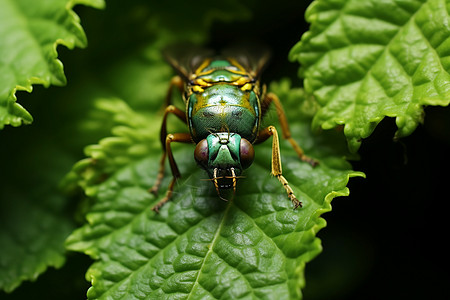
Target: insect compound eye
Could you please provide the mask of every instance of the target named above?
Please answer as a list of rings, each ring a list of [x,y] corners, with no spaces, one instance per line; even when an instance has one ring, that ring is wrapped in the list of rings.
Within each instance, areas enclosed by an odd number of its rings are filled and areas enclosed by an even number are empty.
[[[242,137],[240,144],[240,158],[241,166],[245,169],[249,167],[253,162],[254,158],[254,149],[251,143],[247,140],[243,138]]]
[[[208,143],[206,139],[202,139],[196,146],[194,152],[194,157],[196,161],[200,164],[204,165],[208,163],[209,153],[208,147]]]

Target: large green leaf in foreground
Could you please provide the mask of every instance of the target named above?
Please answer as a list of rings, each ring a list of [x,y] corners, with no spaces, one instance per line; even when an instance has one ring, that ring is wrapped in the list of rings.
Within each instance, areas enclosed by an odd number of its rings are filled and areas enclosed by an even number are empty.
[[[57,45],[63,45],[71,49],[76,46],[85,48],[87,41],[84,32],[79,23],[78,17],[72,10],[73,6],[80,3],[101,8],[104,4],[102,0],[75,0],[71,1],[65,0],[38,1],[30,0],[0,0],[0,129],[9,124],[15,126],[32,122],[32,117],[20,104],[16,103],[16,91],[21,90],[32,92],[32,84],[41,84],[47,87],[52,84],[57,85],[64,85],[66,81],[62,64],[57,58]]]
[[[362,139],[370,135],[376,126],[385,116],[395,117],[398,128],[397,137],[408,135],[414,130],[422,119],[424,105],[448,105],[450,100],[450,19],[449,15],[450,3],[444,0],[389,0],[385,1],[365,0],[323,0],[313,2],[306,12],[306,20],[311,23],[311,30],[303,35],[302,39],[290,52],[291,59],[299,60],[302,66],[301,74],[305,79],[304,83],[306,91],[313,94],[322,107],[314,118],[314,124],[325,129],[333,128],[337,125],[345,125],[344,131],[349,141],[350,150],[356,151]]]
[[[102,140],[99,144],[86,149],[89,157],[76,165],[69,177],[79,183],[94,202],[87,215],[88,224],[73,233],[67,240],[68,249],[84,252],[97,260],[85,275],[93,284],[87,295],[89,299],[136,299],[291,299],[299,299],[304,281],[304,265],[321,251],[320,241],[314,235],[326,225],[320,215],[331,209],[330,202],[334,197],[348,194],[347,184],[349,177],[362,175],[350,170],[350,165],[344,160],[345,146],[339,134],[329,132],[319,137],[313,137],[308,127],[314,105],[304,99],[302,90],[289,91],[289,84],[284,82],[273,88],[289,106],[291,125],[295,138],[303,145],[307,153],[319,159],[321,164],[315,168],[298,160],[295,153],[286,142],[282,142],[284,174],[303,203],[303,208],[294,211],[282,187],[276,179],[270,176],[271,142],[256,146],[256,160],[238,183],[238,191],[233,201],[224,202],[218,198],[211,182],[204,180],[207,176],[193,161],[193,145],[174,145],[175,156],[183,176],[178,182],[173,200],[165,205],[157,215],[151,209],[163,196],[170,178],[169,173],[162,184],[163,189],[157,199],[148,192],[155,180],[160,156],[159,131],[161,116],[145,117],[131,110],[121,100],[103,100],[98,104],[101,110],[110,114],[107,119],[115,119],[114,136]],[[276,118],[268,116],[268,123],[276,123]]]

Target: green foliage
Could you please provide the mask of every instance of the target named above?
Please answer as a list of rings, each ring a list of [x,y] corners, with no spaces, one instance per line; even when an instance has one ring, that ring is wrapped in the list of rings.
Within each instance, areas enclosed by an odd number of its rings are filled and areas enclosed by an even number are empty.
[[[1,254],[0,265],[0,288],[10,292],[24,280],[34,280],[50,266],[61,267],[65,260],[65,251],[63,243],[75,226],[70,213],[66,213],[69,206],[67,199],[59,192],[58,183],[73,162],[73,158],[61,149],[61,145],[54,141],[44,128],[25,128],[18,133],[19,138],[15,138],[12,132],[2,132],[1,142],[0,235]],[[32,121],[31,115],[20,105],[16,102],[16,91],[23,90],[31,92],[33,83],[47,86],[51,84],[62,85],[66,82],[61,62],[57,58],[56,45],[63,45],[69,48],[86,46],[86,38],[72,7],[80,2],[72,1],[15,1],[1,0],[0,5],[0,128],[7,124],[18,126],[23,122],[28,123]],[[98,7],[102,6],[102,1],[80,1],[84,4]],[[51,113],[49,118],[55,118]]]
[[[7,291],[11,291],[15,288],[24,280],[33,280],[50,266],[60,268],[65,261],[63,242],[75,227],[67,211],[67,200],[57,192],[57,181],[67,170],[60,166],[66,166],[71,163],[66,154],[60,152],[51,140],[41,137],[45,145],[36,148],[32,157],[25,150],[19,150],[14,153],[9,149],[2,151],[2,155],[7,154],[11,157],[18,155],[22,157],[20,165],[16,160],[10,161],[2,161],[2,172],[7,169],[8,177],[2,178],[2,188],[0,192],[0,241],[1,248],[0,269],[0,287]],[[38,166],[42,169],[38,172],[30,172],[29,166]],[[39,188],[29,192],[23,187],[30,187],[38,184]],[[33,161],[37,159],[41,160],[39,164]],[[2,142],[9,141],[3,136]],[[29,175],[21,179],[21,174]]]
[[[448,88],[446,56],[446,14],[448,5],[443,1],[315,1],[306,14],[312,28],[291,51],[291,58],[302,62],[301,75],[305,77],[305,90],[293,86],[284,76],[289,76],[285,55],[278,55],[282,49],[289,49],[303,31],[289,24],[289,11],[302,13],[305,5],[286,1],[269,5],[231,0],[217,2],[205,1],[197,2],[175,1],[170,6],[160,1],[110,2],[104,12],[79,7],[91,47],[84,51],[71,52],[58,48],[68,74],[68,86],[63,89],[37,89],[31,94],[15,94],[20,90],[31,92],[32,85],[66,85],[66,79],[57,51],[57,45],[86,47],[86,38],[73,8],[77,3],[102,8],[103,1],[25,1],[0,0],[0,127],[32,122],[32,117],[16,100],[32,112],[36,122],[31,127],[5,128],[0,135],[1,184],[0,191],[0,289],[10,292],[24,280],[33,280],[49,266],[59,267],[65,262],[66,250],[83,252],[95,260],[85,276],[93,285],[88,292],[89,299],[144,298],[242,298],[295,299],[301,297],[305,264],[322,250],[316,233],[327,224],[321,215],[330,210],[332,198],[349,195],[347,184],[350,177],[364,175],[351,169],[344,134],[336,130],[313,133],[309,124],[326,129],[342,124],[352,150],[357,149],[361,138],[367,137],[384,116],[396,117],[400,135],[409,134],[421,119],[422,105],[448,105]],[[150,208],[161,199],[171,177],[168,169],[158,198],[147,192],[155,180],[161,152],[159,137],[162,103],[173,72],[162,58],[161,51],[166,45],[185,40],[219,47],[236,35],[246,38],[251,35],[267,38],[274,49],[275,71],[264,74],[278,80],[269,87],[282,98],[294,138],[320,165],[315,168],[299,161],[288,142],[281,141],[283,173],[305,206],[295,211],[278,181],[270,176],[270,142],[256,146],[256,161],[239,182],[236,197],[228,203],[220,200],[207,176],[193,161],[193,145],[174,145],[175,156],[183,176],[177,183],[174,198],[156,215]],[[174,117],[169,123],[169,132],[187,131]],[[276,115],[272,110],[263,124],[278,126]],[[267,23],[267,10],[275,17]],[[74,231],[76,221],[84,223]],[[80,159],[83,147],[87,158]]]
[[[330,209],[330,201],[335,197],[349,194],[346,187],[349,177],[361,175],[353,172],[342,157],[346,146],[341,142],[340,151],[330,149],[321,137],[314,140],[308,127],[311,117],[308,113],[313,105],[304,98],[302,90],[291,90],[288,81],[273,87],[289,103],[290,111],[305,111],[292,126],[293,132],[312,154],[336,152],[323,158],[319,167],[315,168],[299,161],[287,142],[282,144],[285,157],[284,172],[304,204],[304,208],[295,211],[278,181],[269,175],[271,143],[256,147],[256,161],[239,183],[237,195],[232,201],[224,202],[219,199],[205,172],[197,167],[192,159],[193,146],[178,146],[174,154],[184,177],[178,181],[174,199],[163,207],[159,215],[150,209],[164,196],[165,189],[157,199],[147,192],[156,178],[161,148],[157,140],[160,117],[145,117],[129,109],[124,103],[117,100],[101,100],[99,108],[112,114],[107,119],[119,120],[113,128],[114,136],[103,139],[100,144],[86,149],[90,158],[79,163],[74,169],[85,191],[95,201],[87,216],[88,224],[74,232],[67,240],[68,249],[84,252],[99,260],[88,270],[87,277],[94,284],[88,294],[89,299],[131,297],[160,298],[171,297],[216,298],[298,298],[304,282],[303,273],[304,264],[315,256],[321,249],[315,233],[326,224],[319,216]],[[168,183],[168,178],[162,183],[165,188]],[[331,135],[326,140],[338,139]]]
[[[86,37],[82,28],[79,23],[78,16],[72,11],[72,7],[80,2],[86,5],[100,7],[104,5],[102,0],[80,1],[69,1],[65,0],[43,1],[39,2],[26,0],[0,0],[0,41],[0,55],[2,59],[0,63],[0,130],[5,125],[19,126],[23,123],[32,123],[33,118],[20,104],[16,103],[16,91],[21,90],[32,92],[32,84],[41,84],[47,87],[52,84],[57,85],[64,85],[66,81],[62,64],[57,58],[57,53],[56,49],[58,45],[63,45],[70,49],[76,47],[85,47],[87,43]]]
[[[314,119],[313,126],[329,129],[342,124],[351,149],[355,151],[359,148],[362,138],[367,138],[385,116],[395,117],[398,128],[397,138],[411,134],[423,117],[423,105],[448,105],[450,101],[450,66],[448,57],[450,53],[450,20],[449,16],[450,4],[443,0],[403,1],[378,1],[342,0],[340,1],[314,1],[306,13],[306,18],[311,24],[311,30],[303,35],[302,40],[291,50],[290,59],[299,61],[302,65],[301,76],[305,78],[305,90],[314,95],[321,107]]]

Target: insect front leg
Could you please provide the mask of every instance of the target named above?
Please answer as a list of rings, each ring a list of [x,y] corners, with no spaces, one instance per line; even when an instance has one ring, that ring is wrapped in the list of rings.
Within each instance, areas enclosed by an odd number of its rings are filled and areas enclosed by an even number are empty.
[[[294,206],[294,209],[298,208],[299,206],[302,207],[302,203],[297,199],[293,191],[288,182],[282,174],[282,170],[280,150],[279,143],[278,134],[276,129],[274,126],[270,126],[260,131],[258,135],[257,142],[262,142],[266,140],[272,136],[272,151],[271,170],[271,174],[277,178],[282,184],[285,189],[289,199],[291,200]]]
[[[163,149],[163,153],[160,162],[160,166],[156,181],[154,185],[150,190],[150,192],[156,195],[158,192],[161,183],[164,176],[164,172],[166,153],[166,148],[167,126],[167,118],[169,114],[173,114],[186,124],[187,122],[186,116],[185,112],[172,105],[170,105],[165,108],[160,134],[161,143]]]
[[[174,158],[171,148],[171,143],[174,142],[188,143],[192,143],[190,134],[186,133],[176,133],[172,134],[167,134],[165,141],[165,150],[161,161],[162,165],[162,169],[164,172],[164,166],[166,154],[168,158],[173,177],[168,187],[165,197],[155,205],[152,209],[157,212],[166,202],[170,200],[172,196],[175,183],[177,179],[181,177],[180,173]]]
[[[263,117],[271,103],[275,105],[278,117],[282,130],[283,138],[288,140],[294,149],[301,160],[307,162],[313,166],[316,166],[318,163],[318,161],[305,155],[303,150],[292,137],[290,131],[289,126],[284,110],[280,100],[279,100],[278,96],[273,93],[268,93],[264,98],[261,104],[262,110],[262,115]]]

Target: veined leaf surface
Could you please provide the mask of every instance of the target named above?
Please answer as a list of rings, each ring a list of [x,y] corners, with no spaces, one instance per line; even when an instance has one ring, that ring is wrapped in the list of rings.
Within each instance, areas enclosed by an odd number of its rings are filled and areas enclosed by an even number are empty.
[[[377,1],[373,0],[323,0],[313,2],[306,12],[306,20],[311,23],[311,30],[304,34],[300,42],[291,50],[290,58],[301,62],[301,76],[305,78],[304,83],[306,91],[314,95],[321,107],[313,121],[314,126],[329,129],[339,125],[345,125],[344,132],[348,139],[350,149],[355,152],[359,147],[362,138],[368,137],[380,121],[386,116],[395,118],[398,127],[397,138],[411,134],[423,117],[423,105],[448,105],[450,101],[450,19],[449,14],[450,4],[444,0]]]
[[[319,215],[331,209],[330,202],[334,197],[348,195],[346,186],[349,177],[362,175],[352,171],[343,157],[345,152],[343,143],[335,142],[333,149],[329,148],[329,141],[341,137],[336,133],[314,138],[309,128],[313,106],[304,96],[301,89],[291,90],[287,81],[272,87],[285,101],[288,108],[293,134],[307,152],[320,160],[321,164],[315,168],[300,161],[287,142],[282,141],[283,166],[284,174],[303,203],[303,208],[294,211],[281,184],[270,176],[271,142],[256,146],[256,160],[239,181],[237,195],[227,202],[220,200],[206,174],[193,161],[193,145],[174,145],[176,159],[183,176],[177,183],[173,199],[157,214],[150,209],[163,197],[171,175],[166,175],[160,195],[156,198],[148,192],[156,178],[160,154],[159,135],[160,116],[147,118],[132,110],[119,100],[102,100],[99,104],[102,110],[110,112],[111,118],[118,121],[112,137],[104,139],[97,145],[86,149],[89,158],[80,162],[69,177],[80,183],[94,203],[87,215],[88,224],[73,233],[66,242],[69,249],[84,252],[97,260],[85,276],[94,284],[88,293],[88,299],[119,299],[125,296],[131,299],[164,299],[168,298],[191,299],[299,299],[304,281],[304,265],[321,251],[320,240],[314,236],[326,223]],[[276,118],[271,114],[265,123],[276,123]],[[329,150],[338,154],[329,156]]]

